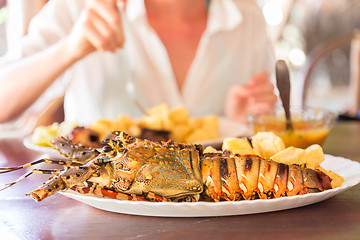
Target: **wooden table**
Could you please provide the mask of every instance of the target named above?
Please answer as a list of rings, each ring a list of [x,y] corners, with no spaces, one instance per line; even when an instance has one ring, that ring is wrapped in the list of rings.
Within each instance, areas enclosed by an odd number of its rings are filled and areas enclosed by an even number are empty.
[[[33,176],[0,193],[0,239],[147,239],[261,239],[360,239],[360,184],[325,201],[304,207],[282,211],[249,215],[222,217],[190,218],[171,218],[138,216],[113,213],[100,210],[58,194],[38,203],[34,202],[31,198],[23,195],[45,180],[48,176]],[[331,133],[324,147],[326,153],[344,157],[360,162],[360,122],[346,122],[337,124]],[[0,140],[0,166],[17,165],[39,158],[39,154],[26,149],[22,145],[20,139],[14,140]],[[0,182],[4,183],[15,179],[26,171],[0,175]]]

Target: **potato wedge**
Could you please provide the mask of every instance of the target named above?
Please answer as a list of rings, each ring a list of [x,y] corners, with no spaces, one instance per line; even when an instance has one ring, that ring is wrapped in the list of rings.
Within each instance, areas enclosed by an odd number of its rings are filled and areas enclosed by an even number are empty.
[[[304,150],[304,154],[300,160],[300,164],[306,164],[306,167],[313,169],[317,169],[320,165],[325,159],[324,153],[322,147],[319,145],[315,144],[310,146]]]
[[[269,158],[272,160],[277,162],[282,163],[289,165],[294,164],[300,164],[299,162],[303,157],[305,151],[302,149],[293,147],[289,147],[285,149],[284,150],[277,153],[271,157]]]
[[[273,133],[271,132],[259,132],[253,136],[251,142],[252,140],[252,145],[255,153],[258,155],[268,159],[277,153],[285,149],[285,145],[282,139]]]
[[[255,153],[248,139],[246,138],[227,138],[223,140],[222,150],[229,150],[234,153],[241,154],[239,155],[255,154]]]
[[[204,153],[215,153],[220,152],[218,150],[211,146],[207,146],[204,150]]]

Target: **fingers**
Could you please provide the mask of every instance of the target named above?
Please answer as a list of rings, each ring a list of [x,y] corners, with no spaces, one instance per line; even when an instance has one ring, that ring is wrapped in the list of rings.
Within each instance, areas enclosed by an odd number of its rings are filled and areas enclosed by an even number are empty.
[[[108,26],[110,28],[114,31],[117,32],[120,30],[119,26],[121,26],[121,17],[117,7],[117,1],[113,0],[105,0],[107,1],[101,0],[94,0],[90,5],[90,9],[98,15]]]
[[[253,76],[250,80],[249,85],[255,85],[260,84],[265,82],[269,82],[270,77],[268,72],[267,71],[263,71]]]
[[[277,97],[274,92],[275,86],[270,82],[269,78],[269,74],[264,71],[256,75],[250,80],[249,87],[249,98],[252,99],[252,102],[266,102],[275,103],[277,99]]]
[[[241,98],[247,98],[251,96],[251,90],[249,86],[245,85],[234,85],[230,87],[228,94],[229,95],[234,98],[240,99]]]
[[[242,121],[246,121],[246,114],[256,114],[264,112],[268,112],[272,110],[277,100],[277,97],[274,92],[274,88],[273,84],[269,80],[269,74],[266,72],[261,72],[253,77],[248,85],[235,85],[230,88],[228,94],[226,101],[225,110],[225,115],[230,118],[234,120]]]
[[[116,4],[118,2],[115,0],[94,0],[91,5],[90,11],[92,17],[93,23],[97,30],[101,35],[105,39],[103,40],[105,47],[108,43],[111,51],[111,46],[122,47],[124,41],[124,37],[121,16]]]
[[[81,57],[95,50],[102,51],[109,51],[113,52],[124,45],[124,37],[121,14],[117,7],[117,0],[90,0],[86,8],[75,25],[69,37],[74,46],[72,47],[81,53],[77,54]]]
[[[249,89],[249,98],[253,100],[255,102],[259,102],[268,101],[273,103],[277,101],[277,97],[274,92],[274,86],[271,84],[267,85],[260,85],[257,87]]]
[[[265,94],[273,94],[274,92],[275,87],[274,86],[271,82],[265,81],[267,82],[260,83],[256,85],[249,85],[249,91],[252,96],[257,96]]]
[[[230,119],[237,121],[244,121],[245,119],[245,114],[247,109],[248,101],[250,95],[249,94],[248,86],[242,85],[234,85],[229,89],[225,104],[225,115]]]
[[[88,14],[89,20],[84,25],[85,31],[85,35],[88,40],[97,50],[104,51],[110,51],[114,52],[117,48],[119,44],[119,40],[118,39],[117,34],[109,24],[94,11],[91,9],[89,9]]]

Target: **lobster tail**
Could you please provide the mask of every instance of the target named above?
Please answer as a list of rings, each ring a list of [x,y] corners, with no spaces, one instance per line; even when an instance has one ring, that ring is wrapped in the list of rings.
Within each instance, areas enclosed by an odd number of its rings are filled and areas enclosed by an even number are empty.
[[[285,196],[292,196],[323,191],[331,188],[331,179],[324,173],[317,169],[317,171],[294,164],[288,165],[270,160],[264,159],[256,155],[247,155],[241,156],[237,154],[232,154],[228,152],[222,153],[207,153],[202,156],[201,161],[201,169],[202,177],[205,187],[205,194],[215,201],[228,200],[228,201],[241,200],[277,198]]]

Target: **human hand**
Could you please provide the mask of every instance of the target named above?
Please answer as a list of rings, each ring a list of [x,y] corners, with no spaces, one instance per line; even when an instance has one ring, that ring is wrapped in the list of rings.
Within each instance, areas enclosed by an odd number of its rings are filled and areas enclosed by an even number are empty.
[[[71,49],[77,58],[81,58],[95,51],[106,51],[115,52],[117,49],[122,47],[124,43],[124,34],[121,16],[121,14],[118,10],[117,5],[118,2],[125,2],[120,0],[89,0],[86,6],[67,39]]]
[[[271,111],[276,103],[277,97],[274,92],[274,86],[269,80],[269,75],[267,72],[263,71],[253,77],[247,85],[235,85],[230,87],[226,101],[225,110],[225,116],[233,120],[240,121],[245,121],[246,114],[256,114]]]

